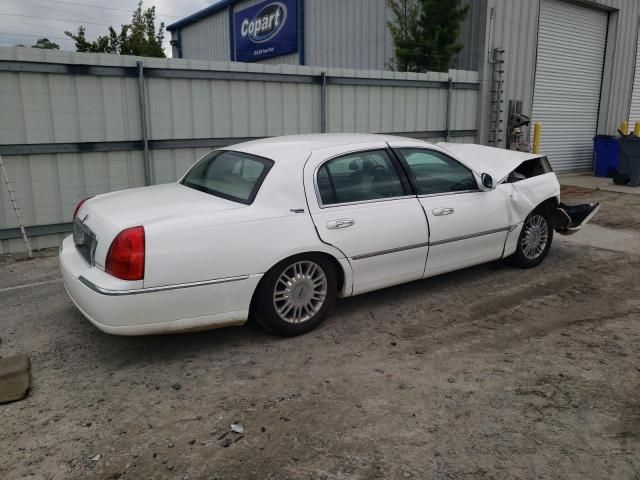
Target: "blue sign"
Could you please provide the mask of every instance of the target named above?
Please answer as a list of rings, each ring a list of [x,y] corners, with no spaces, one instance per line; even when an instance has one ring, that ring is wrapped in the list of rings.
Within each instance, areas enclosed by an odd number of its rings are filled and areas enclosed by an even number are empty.
[[[234,13],[235,61],[252,62],[298,52],[298,33],[297,0],[267,0],[249,8]]]

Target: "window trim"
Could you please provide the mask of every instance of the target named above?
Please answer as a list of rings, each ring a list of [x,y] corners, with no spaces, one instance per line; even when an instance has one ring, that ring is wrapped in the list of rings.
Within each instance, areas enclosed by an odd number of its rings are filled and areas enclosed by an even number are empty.
[[[187,187],[227,200],[246,205],[251,205],[254,201],[267,175],[275,163],[273,160],[263,157],[235,150],[223,149],[212,151],[204,156],[192,165],[182,178],[177,182]],[[264,165],[264,168],[254,185],[247,199],[230,195],[198,185],[191,183],[186,180],[191,171],[201,163],[206,161],[215,155],[220,155],[226,152],[239,154],[258,162]]]
[[[422,198],[427,197],[448,195],[483,191],[478,187],[478,180],[474,172],[468,167],[446,153],[431,148],[408,146],[406,147],[395,147],[392,149],[395,154],[402,165],[409,179],[417,197]],[[402,152],[403,149],[418,150],[439,154],[457,163],[469,172],[477,188],[473,189],[434,193],[420,193],[420,189],[414,173],[404,156]]]
[[[315,167],[313,177],[314,188],[319,208],[323,209],[353,205],[373,203],[377,203],[387,201],[391,201],[416,197],[413,187],[411,186],[404,169],[393,150],[388,147],[378,147],[361,150],[355,150],[338,154],[324,160]],[[319,188],[317,179],[320,170],[331,161],[354,154],[372,152],[381,152],[385,152],[392,164],[400,182],[404,195],[398,196],[350,202],[345,202],[328,204],[324,204]]]

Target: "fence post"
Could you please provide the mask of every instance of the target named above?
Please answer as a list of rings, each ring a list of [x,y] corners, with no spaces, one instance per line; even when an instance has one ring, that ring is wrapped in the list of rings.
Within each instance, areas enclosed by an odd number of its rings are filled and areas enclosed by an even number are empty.
[[[144,69],[142,61],[136,61],[138,77],[140,121],[140,126],[142,135],[143,149],[144,182],[146,187],[147,186],[151,185],[151,169],[149,152],[146,113],[146,105],[144,79]]]
[[[445,138],[447,142],[449,142],[451,127],[451,118],[453,86],[453,82],[451,77],[449,77],[448,82],[447,99],[446,122],[446,134]]]
[[[326,134],[327,130],[327,77],[326,72],[321,72],[320,76],[321,98],[321,111],[320,109],[321,117],[321,132]]]

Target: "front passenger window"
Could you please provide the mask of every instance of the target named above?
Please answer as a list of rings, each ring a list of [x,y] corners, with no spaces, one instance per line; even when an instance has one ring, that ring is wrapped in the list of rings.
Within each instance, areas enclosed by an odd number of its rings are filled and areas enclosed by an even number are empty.
[[[351,154],[328,161],[319,169],[316,179],[319,193],[323,205],[357,202],[396,197],[405,195],[404,188],[394,165],[385,150],[376,150]]]
[[[405,148],[399,150],[415,177],[418,188],[418,194],[423,195],[437,194],[473,190],[477,190],[477,183],[471,171],[455,160],[439,152],[430,150]]]

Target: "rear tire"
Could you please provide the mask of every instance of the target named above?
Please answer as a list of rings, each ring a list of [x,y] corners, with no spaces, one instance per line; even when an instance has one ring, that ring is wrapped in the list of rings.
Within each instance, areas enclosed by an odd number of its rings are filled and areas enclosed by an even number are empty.
[[[283,336],[293,336],[307,333],[316,327],[327,315],[331,310],[337,297],[337,274],[331,260],[320,254],[304,254],[289,258],[279,263],[267,272],[260,283],[254,299],[253,306],[257,319],[266,329]]]
[[[549,213],[545,208],[539,207],[529,214],[525,220],[519,236],[515,253],[506,259],[507,263],[518,268],[531,268],[537,266],[546,258],[552,243],[554,231]]]

